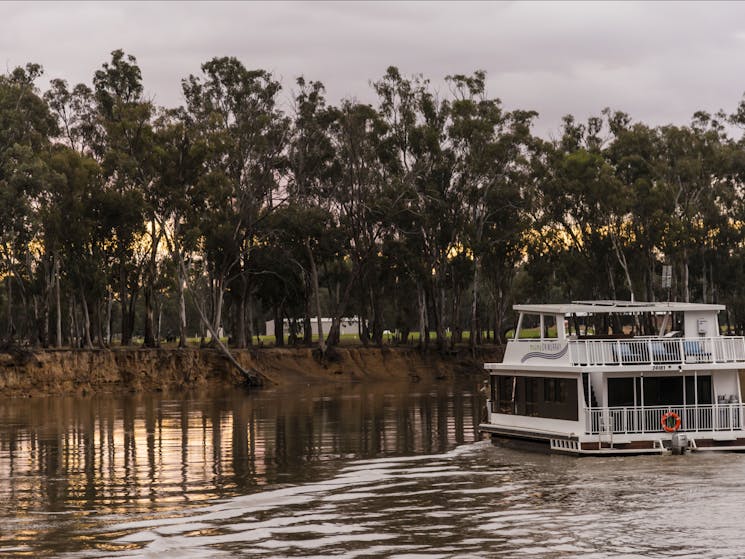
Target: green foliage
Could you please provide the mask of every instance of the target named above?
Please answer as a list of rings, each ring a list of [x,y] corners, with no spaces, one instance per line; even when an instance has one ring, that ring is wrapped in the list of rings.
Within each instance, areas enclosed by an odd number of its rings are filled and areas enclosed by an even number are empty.
[[[158,332],[206,335],[195,316],[202,310],[236,347],[257,341],[267,318],[287,319],[307,327],[313,315],[361,317],[360,344],[385,343],[384,331],[396,330],[398,342],[444,347],[461,341],[502,340],[512,321],[510,302],[600,298],[673,299],[729,303],[728,329],[745,331],[743,254],[745,227],[745,140],[732,137],[728,126],[745,123],[745,101],[732,114],[696,112],[689,126],[649,126],[610,108],[584,122],[565,116],[560,137],[548,142],[532,135],[533,110],[507,110],[491,93],[484,71],[447,76],[447,94],[441,96],[423,75],[405,76],[393,65],[371,85],[378,99],[373,105],[347,99],[329,106],[323,84],[300,76],[286,97],[278,80],[264,69],[248,69],[235,57],[214,57],[182,82],[184,107],[156,108],[148,98],[136,57],[116,49],[85,85],[54,78],[44,95],[36,88],[43,68],[33,63],[0,76],[0,300],[3,331],[40,344],[58,343],[107,345],[117,335],[125,345],[141,333],[145,345],[157,345]],[[673,266],[673,287],[664,290],[658,281],[663,264]],[[338,331],[329,333],[329,344],[341,341]],[[308,332],[303,342],[318,342]]]

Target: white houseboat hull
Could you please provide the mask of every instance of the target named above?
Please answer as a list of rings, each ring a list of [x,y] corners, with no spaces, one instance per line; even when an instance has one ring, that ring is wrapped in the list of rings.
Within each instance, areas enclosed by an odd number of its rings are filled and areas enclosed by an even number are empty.
[[[641,454],[675,451],[745,451],[745,409],[742,404],[741,384],[745,379],[745,337],[720,335],[716,316],[723,306],[682,303],[641,303],[601,302],[564,305],[522,305],[515,308],[521,312],[515,338],[508,343],[503,362],[484,364],[491,374],[485,421],[479,427],[481,432],[494,438],[540,443],[554,452],[577,455]],[[607,335],[591,334],[577,326],[577,315],[588,316],[592,314],[606,316],[604,325],[615,321],[624,328],[635,329],[646,319],[649,328],[660,328],[656,335],[636,335],[632,332],[609,331]],[[526,314],[534,314],[540,333],[538,338],[519,338]],[[548,323],[556,330],[555,336],[548,337]],[[682,331],[664,331],[675,323]],[[627,316],[625,325],[619,317],[624,312]],[[571,333],[570,319],[574,321],[575,332]]]
[[[656,437],[634,435],[607,437],[603,438],[589,435],[568,435],[557,433],[519,430],[488,423],[481,423],[478,430],[496,442],[504,440],[537,444],[554,453],[582,456],[660,454],[670,453],[673,447],[673,433],[666,433]],[[685,432],[687,443],[685,449],[692,452],[717,451],[745,451],[745,431],[737,431],[726,434],[718,433],[698,434]]]

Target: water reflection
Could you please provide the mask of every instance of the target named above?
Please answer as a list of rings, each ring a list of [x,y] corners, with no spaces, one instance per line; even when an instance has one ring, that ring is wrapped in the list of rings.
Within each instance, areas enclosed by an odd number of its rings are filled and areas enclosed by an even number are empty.
[[[0,556],[233,557],[520,557],[742,557],[745,542],[741,519],[745,516],[745,454],[577,458],[519,451],[474,441],[474,429],[481,411],[478,393],[471,387],[409,385],[402,387],[349,386],[339,389],[244,393],[233,391],[208,391],[175,397],[165,395],[0,401]]]
[[[247,393],[235,390],[210,390],[169,396],[161,394],[1,400],[0,408],[0,516],[5,521],[0,529],[0,554],[106,549],[107,543],[89,532],[102,516],[131,518],[141,514],[177,512],[203,501],[258,492],[264,484],[301,483],[331,475],[345,459],[442,452],[458,444],[474,440],[480,410],[479,393],[470,386],[455,387],[436,385],[352,386]]]

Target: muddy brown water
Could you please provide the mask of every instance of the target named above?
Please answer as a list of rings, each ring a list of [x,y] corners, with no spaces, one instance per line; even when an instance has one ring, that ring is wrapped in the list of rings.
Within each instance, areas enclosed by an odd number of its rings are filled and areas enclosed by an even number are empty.
[[[0,400],[0,556],[125,557],[653,557],[745,557],[745,454],[730,454],[580,459],[497,447],[475,434],[482,407],[477,379],[457,383],[365,385],[254,391],[211,389],[187,393]]]

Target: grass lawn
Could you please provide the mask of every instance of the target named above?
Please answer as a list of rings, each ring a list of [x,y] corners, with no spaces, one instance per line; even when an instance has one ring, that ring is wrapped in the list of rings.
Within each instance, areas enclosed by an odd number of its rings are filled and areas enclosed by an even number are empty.
[[[258,335],[258,341],[254,335],[253,339],[254,347],[274,347],[276,344],[276,339],[274,335]],[[342,334],[340,337],[340,346],[357,346],[362,345],[357,334]],[[410,332],[408,340],[408,345],[416,345],[419,341],[419,332]],[[189,337],[186,344],[190,347],[199,347],[202,340],[198,337]],[[384,334],[383,339],[384,343],[395,343],[395,338],[393,334]],[[177,346],[177,342],[167,342],[161,339],[161,347],[166,348],[173,348]],[[141,346],[143,342],[142,337],[133,337],[132,346]],[[462,342],[468,342],[470,339],[470,331],[462,331]],[[436,332],[430,332],[429,337],[432,342],[436,341]],[[313,343],[317,343],[318,337],[316,333],[312,337]],[[221,341],[226,344],[228,343],[228,337],[222,337]],[[451,333],[446,333],[446,339],[450,340],[452,336]],[[209,343],[210,338],[206,337],[204,342]],[[534,337],[538,337],[537,328]],[[287,344],[287,337],[285,337],[285,343]],[[490,335],[494,334],[490,331]]]

